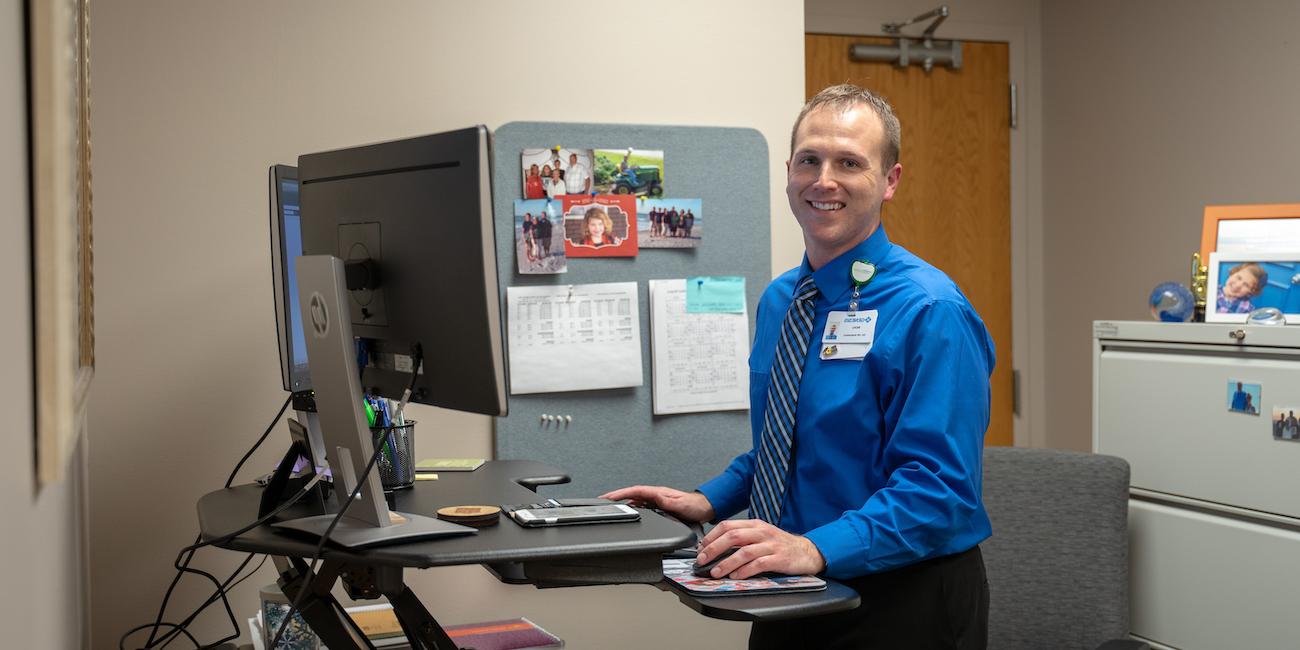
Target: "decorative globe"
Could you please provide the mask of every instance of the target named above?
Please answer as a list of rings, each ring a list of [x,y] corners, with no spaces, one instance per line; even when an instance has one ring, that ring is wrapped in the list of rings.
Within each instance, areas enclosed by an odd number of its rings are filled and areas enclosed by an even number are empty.
[[[1184,285],[1174,282],[1164,282],[1155,287],[1149,297],[1149,304],[1153,318],[1163,322],[1187,322],[1192,318],[1195,306],[1195,298],[1189,289]]]

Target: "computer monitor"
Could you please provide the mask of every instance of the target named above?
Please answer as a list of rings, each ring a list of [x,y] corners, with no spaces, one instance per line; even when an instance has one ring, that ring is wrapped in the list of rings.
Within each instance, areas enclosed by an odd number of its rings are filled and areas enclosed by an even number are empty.
[[[354,489],[374,448],[360,403],[362,390],[400,400],[411,379],[416,349],[422,350],[423,366],[415,381],[410,400],[458,410],[497,415],[506,414],[506,378],[490,182],[489,134],[483,127],[301,156],[298,163],[303,255],[295,261],[304,329],[324,446],[339,495]],[[373,471],[330,539],[349,547],[403,539],[474,531],[435,519],[406,514],[391,518]],[[283,522],[277,525],[322,534],[329,516]],[[358,346],[369,360],[359,367]]]
[[[491,199],[488,130],[481,127],[301,156],[299,162],[303,254],[337,256],[358,273],[370,273],[371,287],[348,291],[353,333],[370,344],[362,383],[371,393],[398,399],[410,380],[412,344],[419,343],[424,350],[424,367],[410,401],[470,412],[504,416],[507,406],[505,364]]]
[[[269,171],[270,222],[272,277],[282,383],[285,390],[292,393],[302,393],[311,390],[306,343],[304,338],[294,260],[302,254],[302,244],[298,177],[296,167],[285,165],[272,165]]]

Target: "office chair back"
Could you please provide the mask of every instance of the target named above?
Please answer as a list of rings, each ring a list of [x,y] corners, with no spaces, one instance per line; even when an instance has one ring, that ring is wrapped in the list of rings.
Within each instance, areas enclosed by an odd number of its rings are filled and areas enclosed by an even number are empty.
[[[1127,509],[1130,466],[1122,458],[1060,450],[990,447],[985,450],[983,496],[993,529],[992,537],[981,544],[990,588],[989,648],[993,650],[1095,648],[1110,640],[1127,638],[1129,626]]]

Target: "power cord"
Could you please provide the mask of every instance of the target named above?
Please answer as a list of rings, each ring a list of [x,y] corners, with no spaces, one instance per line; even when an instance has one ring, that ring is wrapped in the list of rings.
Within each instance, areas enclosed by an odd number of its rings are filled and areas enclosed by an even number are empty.
[[[199,544],[202,535],[196,535],[194,543],[182,550],[173,565],[178,571],[167,588],[154,622],[135,627],[123,634],[119,641],[119,648],[125,650],[126,639],[131,635],[144,629],[152,630],[144,648],[152,648],[170,641],[183,633],[197,647],[202,647],[184,627],[219,598],[222,602],[235,629],[235,635],[216,643],[221,643],[239,636],[238,623],[234,616],[225,591],[226,586],[256,554],[250,554],[249,558],[223,584],[210,574],[189,568],[195,550],[211,543]],[[162,620],[174,591],[184,573],[194,573],[209,579],[218,590],[180,624],[169,623]],[[238,462],[223,487],[230,488],[239,470],[267,438],[287,409],[292,400],[291,394],[282,405],[264,432]],[[158,638],[158,633],[164,627],[172,629],[162,638]],[[293,503],[303,495],[298,495],[288,502]]]

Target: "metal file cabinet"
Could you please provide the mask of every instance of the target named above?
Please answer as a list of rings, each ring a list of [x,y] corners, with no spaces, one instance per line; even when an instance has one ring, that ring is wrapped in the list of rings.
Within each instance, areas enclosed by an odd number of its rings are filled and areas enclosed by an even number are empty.
[[[1130,538],[1132,634],[1164,646],[1188,650],[1200,648],[1300,648],[1296,625],[1300,617],[1300,440],[1275,439],[1272,422],[1274,407],[1294,407],[1300,419],[1300,327],[1100,321],[1094,323],[1093,447],[1096,452],[1125,458],[1131,465]],[[1257,414],[1230,410],[1230,382],[1260,385]]]

